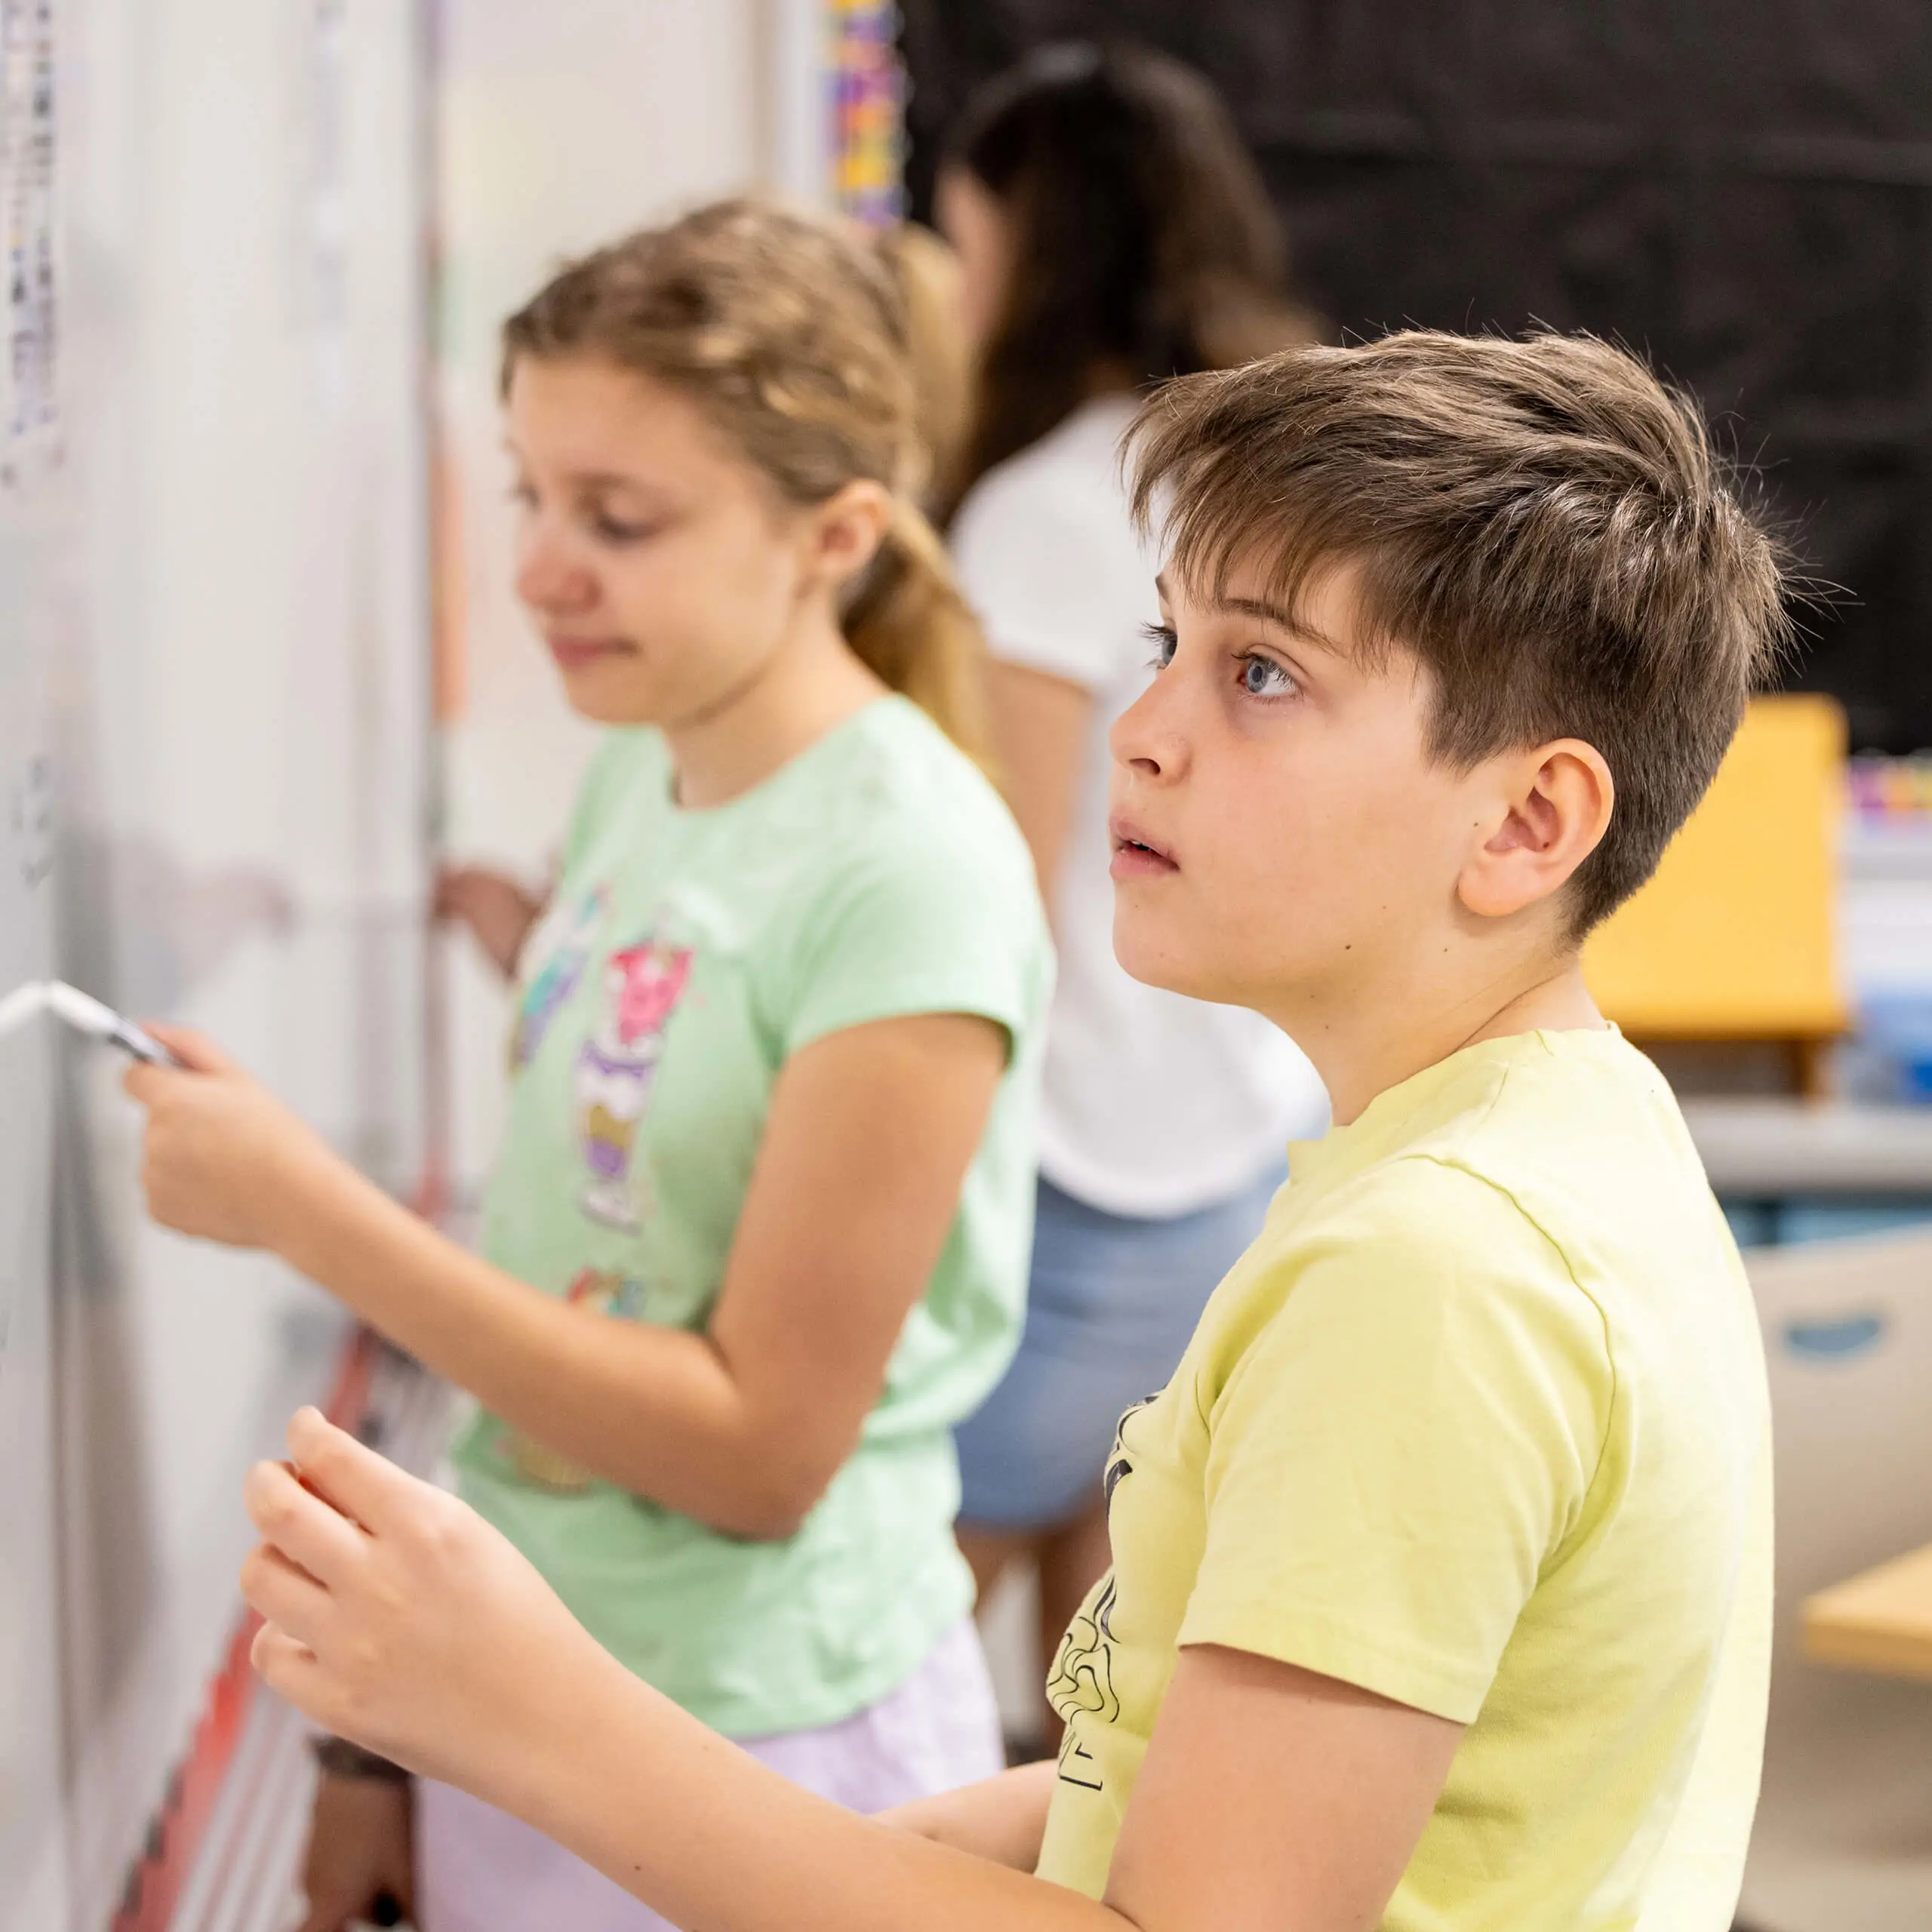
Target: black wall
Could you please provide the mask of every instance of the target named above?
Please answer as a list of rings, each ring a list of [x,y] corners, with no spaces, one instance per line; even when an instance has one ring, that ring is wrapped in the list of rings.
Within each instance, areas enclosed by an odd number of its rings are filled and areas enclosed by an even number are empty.
[[[1115,32],[1159,45],[1205,70],[1231,101],[1286,219],[1302,289],[1340,332],[1368,333],[1407,321],[1448,328],[1586,327],[1635,344],[1701,395],[1729,447],[1752,463],[1808,568],[1850,594],[1808,623],[1813,636],[1792,682],[1832,691],[1847,704],[1857,746],[1902,751],[1932,745],[1932,0],[904,0],[915,207],[924,213],[946,125],[972,85],[1041,39]]]

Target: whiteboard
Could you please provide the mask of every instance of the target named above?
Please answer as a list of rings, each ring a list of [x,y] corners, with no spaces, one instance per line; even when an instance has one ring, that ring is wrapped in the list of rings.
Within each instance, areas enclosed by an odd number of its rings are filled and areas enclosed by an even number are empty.
[[[58,1784],[48,1774],[61,1762],[59,1681],[44,1662],[56,1650],[58,1609],[54,1490],[50,1454],[53,1393],[51,1280],[51,1058],[45,1036],[36,1029],[0,1037],[0,1927],[65,1923],[65,1868],[58,1849]],[[11,507],[0,515],[0,988],[44,977],[51,954],[42,808],[47,789],[43,708],[31,659],[20,644],[27,632],[33,537],[27,519]]]
[[[423,906],[428,825],[423,23],[399,0],[0,0],[0,205],[15,255],[49,260],[52,299],[11,307],[0,402],[0,992],[51,971],[129,1011],[205,1026],[379,1179],[407,1189],[423,1161]],[[334,1305],[273,1263],[181,1242],[144,1224],[134,1184],[137,1126],[109,1057],[36,1025],[0,1041],[0,1932],[152,1923],[158,1897],[140,1854],[168,1837],[213,1678],[229,1655],[240,1608],[234,1574],[248,1539],[238,1486],[249,1461],[275,1448],[288,1410],[330,1387],[347,1338]],[[18,85],[23,46],[54,84]]]

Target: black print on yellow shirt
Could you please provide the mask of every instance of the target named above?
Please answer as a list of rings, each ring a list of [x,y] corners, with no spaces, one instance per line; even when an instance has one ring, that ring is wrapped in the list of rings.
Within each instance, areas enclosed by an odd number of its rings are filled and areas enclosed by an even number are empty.
[[[1058,1781],[1099,1793],[1105,1789],[1096,1760],[1070,1728],[1064,1731],[1057,1764]]]
[[[1128,1408],[1119,1418],[1103,1476],[1103,1501],[1109,1516],[1113,1494],[1120,1481],[1133,1472],[1133,1463],[1124,1447],[1124,1434],[1131,1420],[1157,1400],[1160,1392],[1155,1392]]]
[[[1059,1774],[1061,1780],[1098,1791],[1101,1787],[1094,1761],[1076,1737],[1074,1723],[1076,1716],[1091,1716],[1109,1725],[1118,1721],[1121,1709],[1111,1681],[1111,1637],[1109,1623],[1115,1596],[1115,1580],[1109,1574],[1096,1595],[1076,1614],[1065,1635],[1046,1688],[1049,1703],[1066,1726],[1060,1757]]]
[[[1111,1681],[1112,1617],[1117,1600],[1117,1580],[1110,1571],[1095,1594],[1076,1615],[1066,1633],[1046,1687],[1049,1703],[1065,1725],[1057,1772],[1061,1781],[1097,1791],[1103,1789],[1097,1762],[1077,1735],[1076,1717],[1089,1717],[1109,1725],[1118,1721],[1121,1706]],[[1133,1470],[1133,1461],[1124,1447],[1124,1434],[1133,1418],[1157,1398],[1152,1395],[1129,1408],[1120,1418],[1103,1475],[1103,1494],[1109,1512],[1116,1487]]]

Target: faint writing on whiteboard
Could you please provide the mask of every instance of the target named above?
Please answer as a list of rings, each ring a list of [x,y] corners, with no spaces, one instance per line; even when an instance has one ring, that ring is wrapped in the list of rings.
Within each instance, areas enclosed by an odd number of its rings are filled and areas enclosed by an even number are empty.
[[[4,355],[0,355],[0,440],[9,458],[25,444],[52,433],[58,416],[58,323],[55,235],[56,72],[53,0],[0,0],[0,221],[3,221],[6,288]]]
[[[339,416],[349,401],[348,318],[350,305],[349,166],[349,59],[347,0],[303,0],[297,66],[291,76],[299,160],[291,177],[296,194],[290,209],[294,322],[309,338],[317,395],[332,416]]]
[[[22,883],[30,889],[40,885],[53,867],[54,825],[50,761],[42,755],[29,760],[26,773],[14,789],[10,815],[18,854],[18,865]]]

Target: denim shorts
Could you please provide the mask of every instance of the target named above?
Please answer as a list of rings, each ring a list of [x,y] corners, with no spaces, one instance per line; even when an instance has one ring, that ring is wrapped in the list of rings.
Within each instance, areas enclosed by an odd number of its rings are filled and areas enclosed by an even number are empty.
[[[1284,1174],[1275,1168],[1234,1198],[1172,1219],[1145,1220],[1115,1216],[1081,1202],[1041,1179],[1026,1320],[1017,1356],[986,1404],[956,1431],[962,1481],[961,1522],[976,1527],[1018,1532],[1047,1529],[1074,1521],[1100,1497],[1103,1467],[1118,1420],[1128,1407],[1166,1386],[1214,1287],[1255,1235]]]

